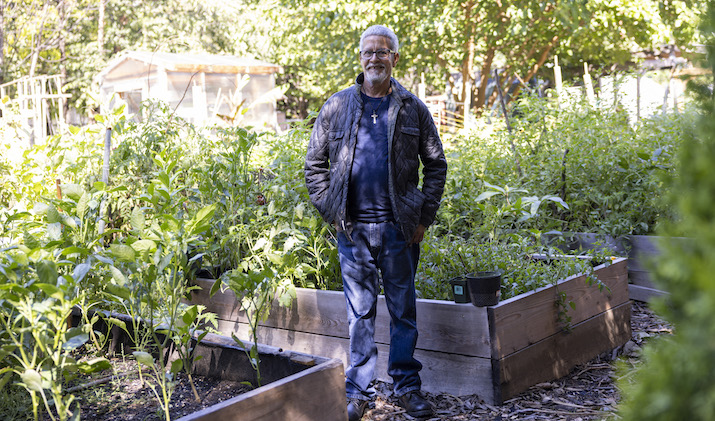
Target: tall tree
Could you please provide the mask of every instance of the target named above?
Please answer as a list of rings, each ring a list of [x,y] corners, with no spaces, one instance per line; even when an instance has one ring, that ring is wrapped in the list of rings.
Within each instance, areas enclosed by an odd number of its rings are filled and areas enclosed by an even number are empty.
[[[275,61],[290,68],[295,84],[312,108],[325,99],[325,95],[350,82],[346,77],[359,69],[355,57],[357,38],[362,30],[374,23],[381,23],[393,28],[401,38],[401,62],[396,70],[399,76],[425,73],[428,81],[439,89],[446,83],[458,101],[464,101],[466,94],[476,99],[471,103],[478,109],[490,102],[489,94],[494,92],[489,84],[493,68],[498,67],[507,77],[502,79],[505,85],[517,81],[522,85],[538,75],[544,78],[543,67],[554,54],[560,54],[562,65],[576,67],[584,61],[603,67],[627,61],[633,48],[653,46],[658,40],[672,41],[671,33],[681,33],[681,43],[693,38],[695,22],[664,17],[660,0],[626,0],[618,2],[607,0],[497,0],[489,2],[466,0],[438,0],[416,3],[404,0],[345,3],[327,1],[278,0],[281,7],[273,5],[270,20],[277,23],[275,37]],[[668,0],[669,10],[675,8],[680,14],[694,19],[699,2]],[[465,92],[471,84],[471,92]]]

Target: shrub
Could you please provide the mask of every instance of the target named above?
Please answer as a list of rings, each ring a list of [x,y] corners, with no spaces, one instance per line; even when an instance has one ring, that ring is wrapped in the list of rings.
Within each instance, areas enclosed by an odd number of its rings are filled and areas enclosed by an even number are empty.
[[[662,229],[661,234],[682,233],[693,240],[681,248],[672,246],[666,247],[662,257],[655,267],[656,283],[671,293],[654,307],[675,326],[675,335],[648,345],[644,351],[643,364],[627,377],[624,373],[619,384],[623,391],[624,401],[619,413],[627,420],[715,420],[715,305],[715,285],[712,281],[712,275],[715,271],[715,203],[715,169],[712,164],[715,159],[715,100],[712,94],[712,79],[710,79],[710,90],[705,89],[706,95],[702,100],[703,115],[698,124],[698,137],[685,143],[679,156],[679,177],[673,180],[671,201],[678,213],[678,221]],[[708,24],[703,28],[709,42],[710,64],[715,70],[715,51],[712,46],[715,39],[715,5],[711,1],[708,5]],[[621,367],[622,374],[627,370]]]

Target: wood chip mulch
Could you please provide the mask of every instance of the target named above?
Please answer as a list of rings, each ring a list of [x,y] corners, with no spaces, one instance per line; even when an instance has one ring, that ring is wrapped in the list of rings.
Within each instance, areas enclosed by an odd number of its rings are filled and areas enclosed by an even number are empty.
[[[554,381],[538,384],[515,398],[508,400],[501,406],[486,405],[477,395],[459,397],[445,394],[433,394],[425,393],[426,398],[432,403],[435,409],[435,415],[427,420],[481,420],[488,421],[525,420],[563,420],[576,421],[614,419],[619,396],[616,384],[616,360],[621,360],[627,365],[635,366],[638,362],[642,346],[649,338],[673,333],[672,326],[657,316],[644,303],[633,301],[631,323],[632,331],[632,339],[623,346],[595,358],[589,362],[573,369],[569,375]],[[387,383],[377,383],[378,396],[372,408],[364,415],[363,420],[376,421],[389,421],[416,420],[404,412],[391,392]]]

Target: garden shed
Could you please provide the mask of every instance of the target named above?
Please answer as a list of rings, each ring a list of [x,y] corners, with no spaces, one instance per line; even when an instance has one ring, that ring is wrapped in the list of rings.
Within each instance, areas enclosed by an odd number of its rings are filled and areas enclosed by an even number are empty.
[[[186,54],[155,52],[127,51],[112,60],[95,78],[104,104],[114,94],[127,103],[127,112],[138,115],[140,103],[149,98],[165,101],[177,115],[196,125],[219,123],[224,124],[275,128],[277,123],[276,100],[283,96],[283,92],[275,87],[275,74],[283,70],[280,66],[250,58],[204,54]]]

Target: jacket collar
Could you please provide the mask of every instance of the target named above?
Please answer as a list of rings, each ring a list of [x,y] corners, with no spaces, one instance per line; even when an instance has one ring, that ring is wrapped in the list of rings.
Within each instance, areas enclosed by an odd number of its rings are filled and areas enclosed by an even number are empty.
[[[391,77],[390,79],[393,97],[405,98],[408,94],[408,91],[393,78]],[[355,84],[355,88],[354,92],[359,98],[362,85],[364,82],[364,73],[362,72],[356,77]]]

